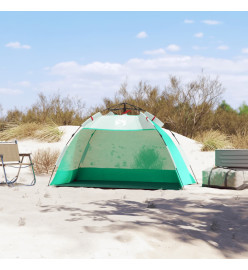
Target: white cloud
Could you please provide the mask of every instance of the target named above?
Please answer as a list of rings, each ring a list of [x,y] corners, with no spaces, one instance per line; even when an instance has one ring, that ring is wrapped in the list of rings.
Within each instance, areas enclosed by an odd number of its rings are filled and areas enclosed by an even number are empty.
[[[216,48],[219,50],[228,50],[229,48],[229,47],[225,45],[221,45]]]
[[[248,98],[248,92],[246,91],[248,83],[248,58],[238,59],[229,59],[194,56],[165,54],[147,59],[139,58],[133,58],[124,63],[94,62],[83,65],[76,62],[62,62],[50,67],[47,71],[49,75],[49,81],[40,84],[37,90],[56,91],[60,89],[63,93],[80,96],[85,103],[89,106],[100,103],[103,97],[113,97],[115,92],[119,89],[121,83],[127,79],[130,90],[141,80],[146,81],[154,85],[158,85],[162,89],[168,81],[169,74],[179,76],[186,82],[195,78],[203,69],[205,73],[214,76],[220,76],[220,80],[226,89],[225,100],[235,106],[239,106],[242,101]]]
[[[194,22],[194,20],[185,19],[184,22],[184,23],[189,24],[193,24]]]
[[[145,38],[149,37],[148,36],[146,32],[144,31],[143,31],[139,33],[135,36],[140,39]]]
[[[248,48],[243,48],[242,51],[242,53],[247,54],[248,52]]]
[[[87,75],[90,74],[106,75],[114,74],[112,75],[118,74],[123,71],[123,67],[121,64],[117,63],[113,63],[105,62],[106,63],[100,62],[93,62],[89,64],[85,65],[81,65],[74,61],[69,61],[71,62],[62,62],[57,64],[51,68],[47,69],[50,70],[52,74],[57,75],[63,75],[67,77],[75,76],[77,74],[83,74]]]
[[[5,45],[5,46],[10,48],[17,49],[29,49],[32,47],[29,45],[23,45],[19,42],[10,42]]]
[[[209,25],[217,25],[222,23],[220,21],[212,20],[203,20],[202,23]]]
[[[6,88],[0,88],[0,92],[1,94],[12,95],[18,95],[22,93],[22,91],[18,89]]]
[[[165,50],[161,48],[160,49],[150,50],[144,51],[144,54],[149,55],[154,55],[165,54]]]
[[[202,36],[205,35],[201,32],[197,33],[194,35],[194,36],[198,38],[204,37]]]
[[[166,49],[169,51],[173,52],[181,50],[180,49],[180,47],[179,46],[174,44],[169,44],[171,45],[168,45]]]

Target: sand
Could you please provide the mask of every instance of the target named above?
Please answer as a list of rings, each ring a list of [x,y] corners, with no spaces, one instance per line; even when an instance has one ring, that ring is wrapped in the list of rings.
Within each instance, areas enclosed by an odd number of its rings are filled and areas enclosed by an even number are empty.
[[[29,169],[24,169],[21,174],[19,184],[9,187],[5,185],[0,185],[0,258],[116,258],[227,258],[248,258],[248,199],[248,190],[224,190],[201,187],[201,170],[214,166],[214,152],[200,152],[201,145],[192,140],[176,134],[182,148],[197,177],[198,184],[186,186],[184,190],[175,191],[171,190],[142,190],[54,187],[47,186],[50,175],[37,175],[37,184],[33,187],[27,187],[20,184],[32,181],[32,175]],[[19,141],[20,152],[34,152],[38,149],[50,147],[62,151],[65,144],[77,127],[60,127],[65,133],[61,141],[57,143],[43,143],[32,140]],[[4,175],[0,170],[1,181]],[[9,169],[9,173],[13,174],[13,169]]]

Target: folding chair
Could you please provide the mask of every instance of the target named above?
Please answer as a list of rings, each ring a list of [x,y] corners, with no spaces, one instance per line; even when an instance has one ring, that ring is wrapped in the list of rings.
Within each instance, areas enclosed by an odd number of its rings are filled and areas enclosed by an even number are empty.
[[[3,168],[6,184],[10,185],[15,183],[18,179],[20,172],[21,168],[25,168],[30,166],[32,167],[33,177],[32,183],[27,186],[30,186],[35,185],[36,181],[33,165],[31,157],[31,153],[19,153],[17,141],[13,141],[15,142],[0,142],[0,164]],[[13,178],[10,181],[7,177],[7,175],[5,167],[7,167],[8,166],[13,167],[19,169],[18,170],[17,175]],[[24,161],[24,157],[28,157],[30,162],[26,163],[22,162]],[[19,165],[16,167],[14,167],[14,165]],[[24,165],[26,167],[21,167]]]

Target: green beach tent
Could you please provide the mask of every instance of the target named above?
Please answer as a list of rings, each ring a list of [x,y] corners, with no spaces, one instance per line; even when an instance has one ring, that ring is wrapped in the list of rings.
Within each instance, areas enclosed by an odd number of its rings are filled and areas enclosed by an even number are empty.
[[[134,107],[140,113],[137,115],[129,115],[126,113],[119,115],[112,112],[120,109],[111,109],[108,114],[103,115],[100,112],[92,116],[86,121],[82,125],[67,144],[61,154],[56,163],[56,172],[50,184],[57,186],[74,186],[91,187],[114,188],[157,189],[181,189],[186,185],[196,183],[177,146],[171,138],[162,127],[164,123],[148,112],[142,113],[140,108],[130,105],[132,110]],[[124,112],[128,107],[124,103]]]

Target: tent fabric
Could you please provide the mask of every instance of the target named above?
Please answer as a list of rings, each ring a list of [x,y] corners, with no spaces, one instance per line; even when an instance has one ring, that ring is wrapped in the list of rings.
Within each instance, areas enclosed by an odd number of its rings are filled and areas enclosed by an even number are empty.
[[[165,141],[170,152],[174,161],[180,177],[180,179],[183,179],[183,185],[185,185],[192,184],[196,182],[194,178],[189,171],[187,166],[183,158],[183,157],[178,148],[170,137],[164,130],[154,123],[155,126],[158,131],[161,135],[164,141]]]
[[[153,189],[181,189],[184,185],[196,183],[188,169],[177,147],[171,139],[159,125],[161,121],[157,120],[157,124],[149,119],[148,114],[130,115],[116,115],[112,114],[102,115],[98,113],[87,120],[65,148],[57,161],[57,171],[50,185],[66,186],[102,187],[111,188],[130,188]]]

